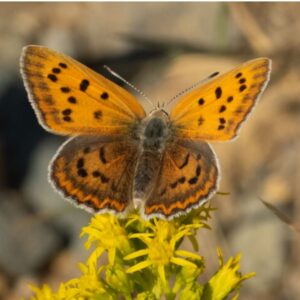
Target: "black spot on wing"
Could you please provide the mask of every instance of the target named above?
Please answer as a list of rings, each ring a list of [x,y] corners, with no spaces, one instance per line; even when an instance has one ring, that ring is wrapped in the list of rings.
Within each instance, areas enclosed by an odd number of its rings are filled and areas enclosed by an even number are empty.
[[[58,74],[62,71],[61,70],[60,68],[53,68],[52,71],[53,73]]]
[[[78,159],[76,165],[78,177],[79,176],[83,178],[88,176],[87,170],[84,167],[84,162],[85,164],[84,157],[83,159],[82,157]]]
[[[178,182],[176,180],[175,182],[170,184],[170,186],[173,190],[174,189],[177,187]]]
[[[198,165],[196,169],[196,175],[198,178],[201,172],[201,167]]]
[[[189,179],[188,182],[191,186],[192,185],[196,184],[201,173],[201,166],[197,165],[195,172],[195,176]]]
[[[56,82],[58,79],[56,75],[52,74],[48,74],[48,76],[47,76],[52,82]]]
[[[67,65],[64,63],[60,62],[59,65],[61,67],[65,69],[67,68]]]
[[[110,95],[106,92],[103,92],[100,96],[101,99],[104,100],[108,100],[109,96]]]
[[[110,179],[103,174],[102,173],[100,178],[102,182],[103,183],[108,183]]]
[[[206,101],[202,98],[201,97],[198,101],[198,103],[201,107],[205,102]]]
[[[94,112],[94,118],[98,120],[100,120],[102,117],[102,111],[100,110],[98,110]]]
[[[69,93],[70,92],[70,88],[68,87],[61,87],[61,91],[64,93]]]
[[[68,108],[64,110],[63,109],[62,114],[66,116],[66,115],[70,115],[72,112],[72,110]]]
[[[70,116],[64,116],[63,119],[65,122],[71,122],[72,120]]]
[[[81,82],[79,87],[81,91],[84,91],[82,92],[86,91],[89,85],[89,81],[87,79],[83,79]]]
[[[100,172],[96,170],[97,171],[93,171],[92,176],[96,178],[99,177],[100,177],[101,173]]]
[[[76,165],[78,169],[85,167],[84,166],[84,158],[79,158],[77,161],[77,165]]]
[[[233,101],[233,96],[229,96],[227,99],[228,104],[229,103]]]
[[[222,90],[221,87],[217,87],[215,91],[216,99],[217,99],[221,98],[222,94]]]
[[[104,183],[108,183],[110,179],[104,175],[104,174],[97,170],[96,170],[92,172],[92,176],[95,178],[100,178],[101,182]]]
[[[244,84],[240,86],[239,91],[241,92],[243,91],[248,87]]]
[[[69,98],[68,96],[68,102],[74,104],[78,103],[77,102],[76,98],[74,96],[70,96]]]
[[[106,158],[105,157],[104,147],[101,147],[99,151],[99,155],[100,161],[104,164],[108,163],[107,162]]]
[[[179,183],[183,184],[186,180],[187,179],[183,176],[179,178],[178,181]]]
[[[221,105],[219,111],[219,113],[221,113],[225,111],[226,110],[226,106],[225,105]]]
[[[82,177],[83,178],[88,176],[88,174],[86,170],[82,168],[78,169],[77,172],[78,176]]]
[[[226,122],[225,118],[219,118],[219,122],[222,124],[225,124]]]
[[[188,163],[190,155],[189,153],[188,153],[185,158],[183,162],[179,167],[179,169],[183,169]]]
[[[188,180],[190,181],[188,181],[190,185],[193,185],[197,183],[198,179],[198,177],[194,177],[190,179]]]

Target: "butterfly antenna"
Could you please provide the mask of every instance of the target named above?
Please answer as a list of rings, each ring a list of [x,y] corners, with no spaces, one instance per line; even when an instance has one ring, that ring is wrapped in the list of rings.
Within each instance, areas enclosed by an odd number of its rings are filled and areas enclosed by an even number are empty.
[[[147,101],[155,108],[157,108],[152,101],[148,98],[146,94],[137,88],[132,84],[126,80],[110,68],[106,65],[104,65],[104,67],[107,71],[120,80],[129,86],[133,89],[138,93]]]
[[[212,78],[217,76],[218,74],[219,76],[219,72],[215,72],[211,74],[211,75],[204,79],[202,79],[198,81],[191,86],[181,91],[167,102],[167,105],[169,105],[169,104],[180,96],[193,89],[199,85],[202,84]]]

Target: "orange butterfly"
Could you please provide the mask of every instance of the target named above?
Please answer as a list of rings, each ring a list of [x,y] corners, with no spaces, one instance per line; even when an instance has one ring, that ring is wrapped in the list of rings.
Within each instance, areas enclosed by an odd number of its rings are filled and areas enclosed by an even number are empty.
[[[135,97],[124,89],[71,58],[44,47],[31,45],[24,48],[21,58],[21,71],[30,100],[41,124],[46,130],[60,134],[74,136],[61,146],[50,165],[50,178],[55,187],[67,199],[78,206],[94,213],[111,212],[125,214],[133,207],[138,208],[145,218],[156,216],[170,219],[201,205],[217,191],[220,177],[217,159],[207,141],[217,141],[230,140],[237,136],[239,128],[251,111],[268,82],[271,68],[271,61],[266,58],[259,58],[245,63],[223,75],[216,75],[205,83],[182,96],[169,115],[165,110],[157,108],[147,115]]]

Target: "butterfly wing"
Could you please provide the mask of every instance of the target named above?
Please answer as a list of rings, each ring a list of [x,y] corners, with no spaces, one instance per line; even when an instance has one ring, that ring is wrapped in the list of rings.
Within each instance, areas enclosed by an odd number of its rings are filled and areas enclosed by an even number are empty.
[[[156,182],[152,191],[146,201],[143,214],[148,218],[152,216],[158,216],[170,219],[179,214],[183,213],[201,205],[210,197],[211,197],[218,188],[219,174],[218,162],[210,146],[205,142],[196,142],[184,140],[178,140],[167,145],[162,159],[161,166]]]
[[[78,206],[94,213],[109,211],[120,213],[124,213],[131,202],[132,196],[132,189],[134,172],[138,153],[136,145],[125,140],[119,140],[105,139],[93,136],[81,136],[70,139],[63,145],[54,158],[50,166],[50,178],[56,189],[61,192],[65,198]]]
[[[129,130],[130,126],[144,117],[145,113],[142,107],[132,94],[73,59],[67,56],[44,47],[31,45],[24,48],[21,58],[21,71],[29,97],[40,122],[47,130],[62,134],[99,134],[104,135],[123,134]]]
[[[229,140],[236,136],[241,125],[253,108],[264,89],[269,79],[271,67],[271,61],[266,58],[259,58],[248,62],[220,76],[216,77],[182,97],[171,111],[170,118],[176,131],[177,136],[183,138],[188,138],[200,140],[216,141]]]

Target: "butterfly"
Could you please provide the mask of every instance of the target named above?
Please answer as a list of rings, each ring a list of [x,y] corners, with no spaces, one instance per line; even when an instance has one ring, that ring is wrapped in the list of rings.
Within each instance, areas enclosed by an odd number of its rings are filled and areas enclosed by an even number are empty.
[[[215,73],[204,83],[182,95],[169,113],[162,108],[157,107],[147,115],[139,102],[131,93],[70,57],[42,46],[29,45],[24,48],[21,57],[21,72],[30,101],[41,125],[47,130],[57,134],[71,136],[59,149],[49,166],[51,183],[68,200],[79,207],[93,213],[101,213],[110,212],[125,216],[133,208],[137,208],[145,219],[156,217],[171,219],[203,204],[217,191],[220,179],[220,171],[217,158],[208,142],[213,141],[227,141],[235,138],[242,124],[252,110],[267,84],[271,70],[271,61],[267,58],[260,58],[249,61],[222,75]]]

